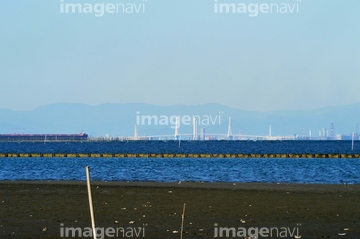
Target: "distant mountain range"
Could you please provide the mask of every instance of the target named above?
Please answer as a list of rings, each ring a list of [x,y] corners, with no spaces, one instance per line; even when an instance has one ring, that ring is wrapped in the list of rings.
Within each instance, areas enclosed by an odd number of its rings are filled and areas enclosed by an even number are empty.
[[[196,115],[198,119],[198,130],[205,128],[207,134],[227,134],[229,117],[232,119],[232,133],[237,134],[256,135],[268,135],[270,124],[272,128],[272,135],[292,135],[297,134],[301,137],[304,131],[308,135],[311,129],[314,136],[318,136],[320,130],[325,129],[329,131],[333,122],[335,134],[349,134],[356,131],[356,126],[360,119],[360,104],[336,107],[331,107],[314,110],[301,111],[293,110],[266,112],[245,111],[218,104],[210,104],[191,106],[180,105],[164,106],[159,106],[140,103],[118,104],[104,104],[93,106],[82,104],[60,103],[39,107],[30,111],[14,111],[6,109],[0,109],[0,133],[79,133],[84,131],[92,136],[133,136],[136,123],[139,136],[162,135],[173,135],[177,116],[180,119],[180,134],[192,134],[192,116]]]

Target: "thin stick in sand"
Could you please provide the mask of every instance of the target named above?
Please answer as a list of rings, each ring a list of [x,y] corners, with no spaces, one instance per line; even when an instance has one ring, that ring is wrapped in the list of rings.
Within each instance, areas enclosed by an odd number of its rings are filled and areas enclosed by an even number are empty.
[[[87,183],[88,194],[89,202],[90,212],[92,224],[93,239],[97,239],[95,223],[93,208],[92,197],[91,190],[90,177],[90,173],[89,166],[87,166],[85,167],[86,171]]]
[[[184,221],[185,211],[186,203],[184,203],[183,208],[182,219],[181,228],[180,239],[184,238],[183,237],[183,233]]]

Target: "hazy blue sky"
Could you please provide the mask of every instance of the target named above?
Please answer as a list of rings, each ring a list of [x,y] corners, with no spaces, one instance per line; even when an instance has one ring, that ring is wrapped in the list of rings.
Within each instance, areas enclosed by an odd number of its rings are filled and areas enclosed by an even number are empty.
[[[140,14],[106,13],[101,18],[92,14],[60,13],[61,0],[11,0],[0,3],[0,108],[28,110],[41,105],[59,102],[71,102],[91,104],[141,102],[163,105],[178,104],[194,105],[208,103],[218,103],[247,110],[265,111],[287,109],[311,109],[321,107],[360,103],[360,0],[264,0],[225,0],[229,3],[274,3],[299,4],[299,13],[290,14],[260,13],[255,18],[243,13],[227,14],[214,14],[214,0],[149,0],[145,2],[138,0],[65,0],[64,3],[124,3],[145,4],[145,12]]]

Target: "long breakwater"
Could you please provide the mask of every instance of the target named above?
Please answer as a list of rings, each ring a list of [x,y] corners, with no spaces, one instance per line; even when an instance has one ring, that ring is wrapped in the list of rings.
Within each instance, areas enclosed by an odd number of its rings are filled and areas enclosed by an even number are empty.
[[[0,158],[11,158],[15,157],[24,158],[49,158],[53,157],[58,158],[360,158],[360,154],[217,154],[205,153],[207,154],[199,153],[138,153],[98,153],[0,153]]]

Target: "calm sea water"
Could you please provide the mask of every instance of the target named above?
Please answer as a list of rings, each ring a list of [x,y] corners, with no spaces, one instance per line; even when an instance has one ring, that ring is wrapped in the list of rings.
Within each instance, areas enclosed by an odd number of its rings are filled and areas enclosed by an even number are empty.
[[[159,158],[0,158],[0,180],[85,180],[85,166],[90,165],[92,180],[107,181],[154,181],[163,182],[186,181],[222,182],[306,183],[343,184],[341,183],[360,184],[360,159],[237,159]],[[45,143],[0,143],[0,153],[119,153],[360,153],[360,142],[355,142],[354,151],[351,151],[351,141],[345,141],[198,141],[181,141],[180,146],[178,141],[130,141],[128,142],[103,142],[61,143],[55,142]]]

